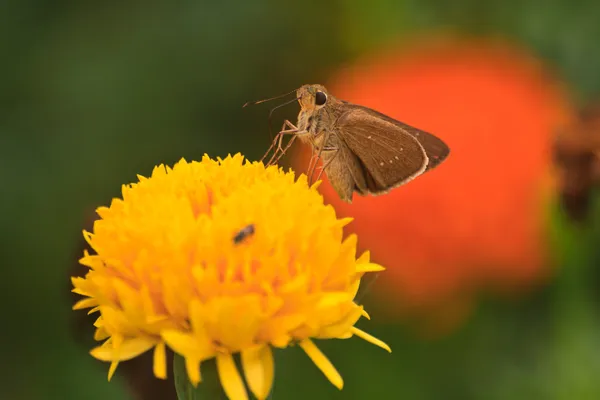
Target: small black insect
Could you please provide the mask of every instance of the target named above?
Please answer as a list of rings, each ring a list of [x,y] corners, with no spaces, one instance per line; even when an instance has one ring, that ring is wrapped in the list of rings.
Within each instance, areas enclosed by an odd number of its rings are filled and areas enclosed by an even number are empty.
[[[255,233],[255,228],[254,224],[250,224],[243,228],[234,235],[233,240],[234,244],[239,244],[247,238],[251,236]]]

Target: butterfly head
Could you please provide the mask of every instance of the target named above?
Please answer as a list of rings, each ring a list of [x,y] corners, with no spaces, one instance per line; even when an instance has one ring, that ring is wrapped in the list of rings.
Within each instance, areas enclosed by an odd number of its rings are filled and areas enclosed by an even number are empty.
[[[300,105],[302,109],[309,111],[320,109],[326,105],[329,99],[329,95],[325,87],[321,85],[315,84],[308,84],[304,85],[297,90],[297,97]]]

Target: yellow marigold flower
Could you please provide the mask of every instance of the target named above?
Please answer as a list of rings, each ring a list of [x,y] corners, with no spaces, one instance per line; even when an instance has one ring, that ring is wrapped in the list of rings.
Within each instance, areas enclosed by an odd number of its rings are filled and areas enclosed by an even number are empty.
[[[161,165],[154,169],[150,178],[139,177],[139,183],[122,186],[122,199],[114,199],[109,207],[100,207],[92,233],[83,231],[85,238],[96,254],[85,253],[80,262],[91,269],[84,278],[72,278],[75,292],[85,296],[73,309],[91,308],[100,315],[95,324],[95,339],[104,343],[90,352],[96,359],[111,362],[109,380],[120,362],[154,349],[154,374],[159,378],[166,378],[166,345],[185,358],[187,374],[194,385],[201,381],[200,362],[215,358],[223,389],[231,399],[247,399],[247,392],[231,355],[240,353],[244,373],[250,389],[258,399],[267,398],[275,374],[271,346],[282,348],[297,343],[335,386],[342,388],[343,380],[334,367],[310,339],[347,338],[355,335],[389,351],[388,345],[353,326],[361,316],[369,317],[362,307],[353,302],[363,273],[384,269],[370,262],[368,252],[356,258],[356,235],[343,239],[342,229],[351,219],[337,219],[334,208],[325,205],[315,186],[309,188],[305,175],[295,181],[293,172],[286,173],[278,167],[246,162],[240,154],[217,161],[204,156],[201,162],[180,161],[172,168]]]

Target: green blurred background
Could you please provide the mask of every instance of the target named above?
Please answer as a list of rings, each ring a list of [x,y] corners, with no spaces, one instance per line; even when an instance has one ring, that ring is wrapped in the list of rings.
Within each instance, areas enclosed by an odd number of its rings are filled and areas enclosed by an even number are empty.
[[[73,329],[68,275],[80,253],[81,230],[94,208],[119,195],[121,184],[136,180],[136,174],[148,175],[155,164],[200,158],[205,152],[214,157],[242,151],[250,159],[259,158],[269,143],[267,116],[269,107],[240,108],[247,101],[284,93],[304,83],[324,82],[341,65],[411,34],[436,29],[509,38],[543,60],[563,78],[580,103],[600,92],[600,2],[595,1],[403,0],[278,2],[269,0],[212,2],[208,1],[85,2],[79,1],[3,0],[0,4],[0,204],[1,326],[0,399],[129,399],[122,376],[107,384],[107,366],[88,356],[89,343],[76,339]],[[583,229],[558,216],[553,230],[558,243],[559,274],[546,286],[513,303],[483,298],[476,312],[455,333],[436,340],[419,339],[404,324],[370,321],[368,331],[388,342],[395,350],[391,356],[357,340],[326,343],[319,345],[338,367],[348,384],[338,393],[298,349],[291,350],[276,371],[275,398],[482,399],[600,399],[600,304],[597,265],[598,216],[592,211]],[[276,127],[284,117],[293,119],[297,109],[290,107],[276,115]]]

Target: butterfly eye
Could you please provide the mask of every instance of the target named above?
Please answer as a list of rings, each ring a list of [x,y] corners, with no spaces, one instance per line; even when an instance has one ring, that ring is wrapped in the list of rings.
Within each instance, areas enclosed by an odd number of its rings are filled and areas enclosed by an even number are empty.
[[[327,100],[327,96],[324,92],[318,91],[317,91],[315,95],[315,103],[317,106],[321,106],[325,104]]]

